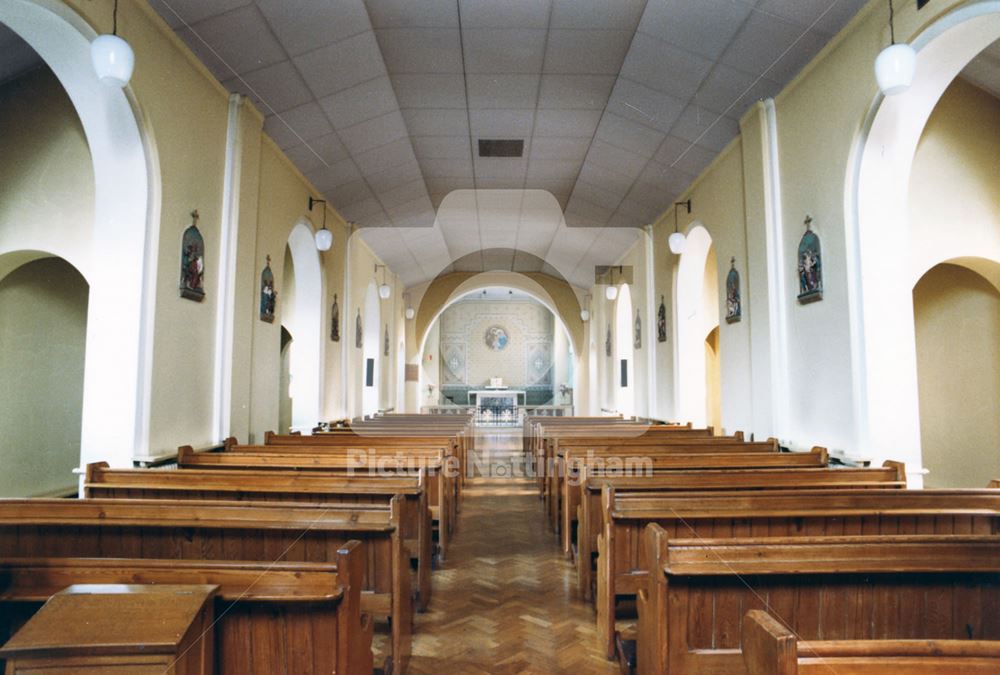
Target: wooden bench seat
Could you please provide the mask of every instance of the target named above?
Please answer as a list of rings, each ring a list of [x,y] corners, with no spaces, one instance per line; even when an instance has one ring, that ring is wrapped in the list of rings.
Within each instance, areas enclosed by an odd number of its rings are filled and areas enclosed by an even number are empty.
[[[275,501],[318,504],[388,504],[393,497],[399,496],[402,538],[411,558],[417,561],[417,606],[420,611],[425,611],[432,597],[431,577],[433,548],[431,533],[431,515],[427,502],[425,475],[393,477],[342,476],[311,472],[216,470],[187,469],[183,471],[155,471],[139,469],[110,469],[105,462],[91,464],[86,467],[83,491],[84,498],[147,499],[181,499],[270,502]]]
[[[146,558],[207,561],[336,563],[341,548],[355,539],[365,560],[361,601],[361,610],[376,617],[390,617],[392,662],[397,672],[403,672],[409,659],[413,617],[410,584],[410,567],[399,528],[400,512],[398,497],[388,505],[313,505],[222,501],[0,499],[0,559],[73,557]]]
[[[296,449],[286,452],[251,453],[247,452],[195,452],[189,445],[178,448],[177,464],[180,469],[255,470],[277,470],[324,473],[373,478],[383,477],[416,476],[423,472],[427,475],[428,504],[438,532],[442,558],[446,557],[451,533],[454,529],[453,487],[448,481],[440,456],[399,457],[390,455],[372,458],[364,453],[324,452],[315,453]]]
[[[647,548],[640,545],[646,525],[656,523],[671,537],[683,538],[798,537],[844,535],[929,534],[962,534],[995,535],[1000,527],[1000,494],[987,490],[787,490],[724,492],[685,492],[617,498],[614,488],[605,485],[602,494],[603,533],[598,537],[596,611],[599,638],[609,658],[614,654],[616,600],[633,596],[645,582],[648,568]]]
[[[747,672],[740,649],[742,618],[749,609],[770,609],[806,640],[877,639],[890,636],[912,639],[1000,640],[1000,622],[994,609],[1000,601],[1000,538],[993,536],[848,536],[757,539],[713,539],[671,538],[667,531],[653,524],[647,530],[643,541],[649,566],[638,597],[637,670],[642,675],[687,675],[693,673],[741,675]],[[824,672],[855,673],[851,670],[828,669]]]
[[[600,439],[596,442],[563,440],[554,450],[553,463],[548,474],[545,498],[550,510],[553,529],[563,534],[564,551],[569,549],[564,525],[574,512],[577,504],[567,501],[568,484],[572,482],[578,483],[580,467],[587,463],[590,459],[610,461],[615,457],[626,458],[653,457],[666,454],[700,454],[779,453],[779,447],[776,439],[760,442],[743,442],[741,437],[665,438],[655,444],[641,439]]]
[[[750,610],[742,621],[742,653],[748,675],[814,675],[845,672],[855,675],[879,675],[890,672],[903,672],[913,675],[993,675],[1000,672],[1000,640],[952,640],[930,639],[911,640],[889,639],[869,640],[799,640],[796,634],[764,610]]]
[[[5,641],[51,596],[73,584],[210,584],[219,586],[213,627],[217,669],[219,675],[270,675],[275,672],[319,673],[330,672],[370,675],[372,671],[372,618],[361,613],[360,599],[365,562],[359,542],[353,541],[342,546],[334,563],[237,562],[127,558],[11,558],[0,561],[0,641]]]
[[[579,588],[586,601],[593,598],[592,588],[597,538],[603,529],[601,505],[601,492],[606,485],[614,489],[617,498],[637,497],[643,494],[679,491],[722,491],[802,489],[902,489],[906,488],[905,467],[901,463],[888,461],[880,468],[812,468],[693,470],[659,472],[654,475],[642,477],[607,475],[595,467],[584,467],[580,477],[581,485],[571,486],[572,502],[577,504],[577,519],[569,525],[575,537],[575,558]]]

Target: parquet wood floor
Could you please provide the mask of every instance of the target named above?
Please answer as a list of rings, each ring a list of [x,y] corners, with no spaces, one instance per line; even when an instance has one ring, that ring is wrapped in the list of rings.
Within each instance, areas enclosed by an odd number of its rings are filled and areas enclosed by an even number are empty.
[[[475,477],[464,494],[457,532],[444,567],[434,572],[434,598],[429,612],[416,616],[410,674],[492,673],[497,674],[537,673],[612,674],[619,670],[598,652],[593,609],[577,598],[573,569],[560,553],[557,539],[545,529],[541,504],[531,482],[509,476],[510,463],[520,443],[519,429],[509,432],[484,431],[477,437],[477,451],[490,451],[492,466],[504,465],[503,477]]]

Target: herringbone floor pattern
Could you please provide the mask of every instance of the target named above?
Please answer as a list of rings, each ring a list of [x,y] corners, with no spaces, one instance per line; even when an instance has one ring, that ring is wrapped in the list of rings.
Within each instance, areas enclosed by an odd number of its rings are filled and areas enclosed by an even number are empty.
[[[477,439],[477,450],[481,457],[488,451],[491,470],[478,472],[495,476],[474,478],[465,493],[457,531],[446,563],[434,575],[434,598],[429,612],[416,616],[410,672],[419,674],[484,673],[504,674],[531,673],[617,673],[617,668],[597,651],[593,610],[577,598],[573,569],[561,554],[555,537],[545,530],[541,505],[531,482],[509,476],[519,473],[515,456],[520,454],[520,429],[505,432],[482,430]]]

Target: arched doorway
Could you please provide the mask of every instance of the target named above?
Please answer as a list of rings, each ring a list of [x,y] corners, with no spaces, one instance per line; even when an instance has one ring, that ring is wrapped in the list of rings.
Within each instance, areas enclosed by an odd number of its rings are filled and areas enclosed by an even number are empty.
[[[322,325],[323,291],[322,271],[312,229],[305,221],[301,221],[292,228],[286,248],[283,277],[284,301],[280,309],[282,324],[295,338],[290,347],[289,360],[290,394],[292,401],[291,428],[307,433],[319,423],[322,400],[321,386],[323,333]]]
[[[381,386],[381,316],[380,299],[376,284],[372,280],[366,289],[364,309],[362,314],[363,328],[363,359],[360,370],[362,391],[362,416],[368,416],[373,415],[378,412],[381,400],[380,390]]]
[[[921,439],[924,465],[928,472],[926,484],[933,487],[983,487],[987,478],[1000,474],[1000,418],[996,414],[996,403],[1000,398],[1000,301],[1000,290],[984,276],[966,266],[953,263],[937,264],[921,278],[913,289],[913,299],[919,385]],[[987,264],[995,280],[1000,279],[1000,264],[989,261],[978,261]]]
[[[0,280],[0,374],[6,384],[0,391],[0,451],[6,471],[0,473],[0,497],[18,497],[57,494],[76,488],[76,479],[72,471],[79,463],[80,449],[89,287],[85,279],[74,267],[61,258],[47,257],[26,263]]]
[[[633,306],[629,284],[622,284],[619,289],[615,307],[615,335],[614,344],[616,357],[611,373],[614,389],[614,400],[616,410],[625,417],[635,416],[635,383]]]
[[[890,97],[876,96],[857,141],[846,183],[848,207],[847,248],[848,290],[852,329],[852,348],[859,451],[878,461],[891,458],[906,462],[911,487],[922,485],[917,359],[912,288],[926,267],[907,253],[922,243],[914,234],[909,206],[911,180],[917,148],[933,110],[960,71],[1000,35],[1000,0],[984,0],[961,5],[927,26],[910,42],[917,51],[916,80],[906,93]],[[937,237],[939,260],[977,254],[961,238]]]
[[[155,264],[151,264],[150,244],[158,241],[158,203],[152,198],[158,178],[151,141],[129,99],[130,91],[100,85],[90,63],[90,42],[97,35],[90,25],[64,3],[53,0],[7,0],[0,4],[0,20],[28,43],[55,74],[70,99],[86,134],[94,175],[94,218],[84,246],[54,223],[43,229],[15,230],[0,238],[0,276],[19,264],[32,252],[45,251],[69,261],[89,283],[89,296],[80,447],[81,463],[104,460],[116,465],[130,465],[133,456],[147,453]]]
[[[696,426],[706,426],[709,422],[709,400],[721,401],[720,386],[717,367],[709,378],[709,362],[706,358],[706,340],[711,332],[719,326],[719,300],[717,262],[711,236],[703,226],[698,223],[687,234],[687,244],[679,262],[675,295],[677,362],[677,419],[683,422],[689,421]],[[718,359],[717,344],[711,355]]]

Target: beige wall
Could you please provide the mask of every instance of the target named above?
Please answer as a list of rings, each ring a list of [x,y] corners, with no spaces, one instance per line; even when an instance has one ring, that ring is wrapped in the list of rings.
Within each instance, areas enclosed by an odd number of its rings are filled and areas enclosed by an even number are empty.
[[[997,414],[997,403],[1000,399],[1000,293],[995,286],[973,271],[952,264],[942,264],[931,269],[914,288],[914,315],[916,331],[921,421],[921,438],[927,487],[983,487],[992,478],[1000,476],[1000,418]]]
[[[0,388],[0,456],[4,469],[0,474],[0,497],[36,496],[75,488],[76,479],[71,470],[79,463],[87,312],[89,289],[81,274],[63,259],[45,258],[27,263],[0,280],[0,370],[5,385]]]
[[[45,252],[62,254],[70,259],[74,250],[82,257],[89,242],[94,212],[94,179],[90,153],[81,123],[65,91],[50,70],[42,67],[0,87],[0,249],[23,249],[26,245],[18,243],[30,237],[36,241],[40,235],[48,242]],[[0,265],[0,278],[27,259],[23,257]]]

